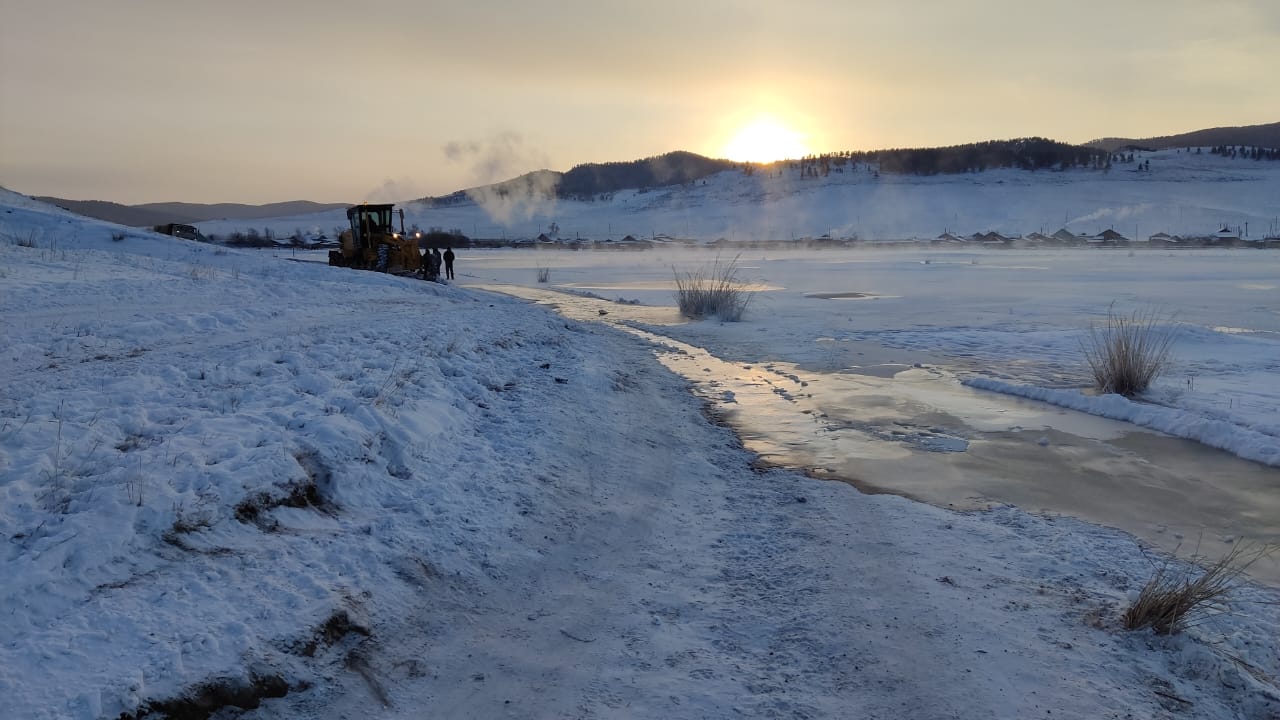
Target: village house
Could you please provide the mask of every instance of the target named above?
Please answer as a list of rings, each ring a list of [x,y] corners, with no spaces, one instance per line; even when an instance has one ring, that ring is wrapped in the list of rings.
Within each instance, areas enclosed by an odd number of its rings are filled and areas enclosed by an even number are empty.
[[[1219,246],[1225,246],[1232,247],[1241,245],[1242,240],[1239,233],[1225,226],[1213,235],[1213,244]]]
[[[1085,237],[1085,242],[1091,247],[1112,247],[1129,244],[1129,240],[1121,234],[1113,229],[1110,228],[1093,235]]]
[[[1057,231],[1053,233],[1051,237],[1055,239],[1060,244],[1068,246],[1073,246],[1082,244],[1082,239],[1063,227]]]

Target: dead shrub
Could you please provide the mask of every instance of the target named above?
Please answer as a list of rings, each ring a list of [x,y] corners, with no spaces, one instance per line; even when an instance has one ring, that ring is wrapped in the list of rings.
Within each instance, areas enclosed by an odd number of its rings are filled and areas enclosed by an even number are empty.
[[[676,297],[678,309],[682,316],[691,319],[714,317],[726,322],[736,322],[742,319],[752,295],[738,279],[738,257],[723,265],[718,258],[711,267],[684,273],[675,271]]]
[[[1178,567],[1171,559],[1162,563],[1141,590],[1138,596],[1125,612],[1122,618],[1124,629],[1135,630],[1149,627],[1159,634],[1174,634],[1205,619],[1229,611],[1228,603],[1242,576],[1252,564],[1269,554],[1271,548],[1263,547],[1250,549],[1237,544],[1225,557],[1201,567],[1195,564]]]
[[[1167,365],[1171,344],[1176,335],[1177,327],[1154,310],[1139,310],[1128,316],[1116,314],[1113,307],[1108,309],[1107,322],[1102,328],[1091,324],[1087,337],[1081,341],[1081,346],[1097,387],[1103,392],[1133,397],[1145,391]]]

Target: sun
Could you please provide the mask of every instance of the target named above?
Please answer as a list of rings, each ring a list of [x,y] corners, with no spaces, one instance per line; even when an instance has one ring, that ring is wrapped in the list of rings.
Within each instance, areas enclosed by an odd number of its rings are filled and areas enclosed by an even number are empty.
[[[760,162],[765,163],[783,159],[800,158],[811,154],[803,134],[780,123],[774,118],[767,116],[759,116],[740,128],[723,146],[722,153],[728,159],[741,162]]]

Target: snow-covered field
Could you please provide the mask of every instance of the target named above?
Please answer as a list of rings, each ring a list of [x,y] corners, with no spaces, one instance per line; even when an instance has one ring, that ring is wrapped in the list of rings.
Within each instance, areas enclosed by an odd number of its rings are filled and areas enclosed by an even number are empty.
[[[1003,505],[984,513],[960,513],[779,469],[761,470],[731,431],[708,422],[703,401],[659,361],[657,345],[606,324],[580,322],[470,285],[533,282],[539,264],[562,289],[668,306],[671,266],[706,262],[696,253],[462,253],[449,286],[217,248],[86,221],[6,192],[0,200],[0,534],[0,611],[7,619],[0,641],[0,717],[92,718],[263,701],[248,717],[1142,717],[1273,718],[1280,714],[1280,595],[1261,585],[1240,588],[1233,610],[1170,638],[1118,629],[1122,607],[1159,562],[1125,532]],[[836,254],[743,257],[743,273],[763,286],[746,324],[663,324],[649,317],[646,329],[735,361],[790,363],[804,371],[890,373],[902,363],[945,367],[956,376],[1062,390],[1080,381],[1071,338],[1114,299],[1121,308],[1152,302],[1176,311],[1187,328],[1174,354],[1181,359],[1154,398],[1169,409],[1229,422],[1228,436],[1277,433],[1265,403],[1276,398],[1277,284],[1270,253],[1102,254],[1079,252],[1048,255]]]

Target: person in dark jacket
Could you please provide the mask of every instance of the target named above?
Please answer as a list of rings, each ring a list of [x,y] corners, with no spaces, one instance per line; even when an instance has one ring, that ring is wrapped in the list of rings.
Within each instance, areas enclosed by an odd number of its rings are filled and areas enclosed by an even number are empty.
[[[424,258],[424,262],[426,270],[426,279],[432,281],[437,281],[440,279],[441,265],[442,264],[441,255],[437,247],[426,252]]]
[[[426,281],[434,281],[435,275],[431,273],[431,250],[429,246],[422,250],[422,278]]]
[[[438,247],[432,249],[431,263],[434,271],[435,279],[439,281],[443,263],[441,253]]]
[[[453,266],[455,255],[451,248],[452,247],[447,247],[443,255],[443,259],[446,272],[446,278],[451,280],[454,279],[454,271]]]

